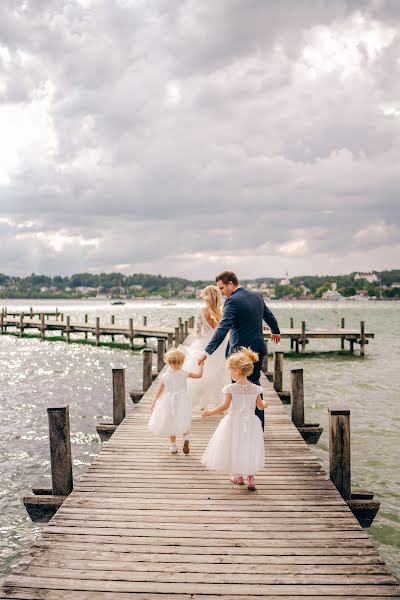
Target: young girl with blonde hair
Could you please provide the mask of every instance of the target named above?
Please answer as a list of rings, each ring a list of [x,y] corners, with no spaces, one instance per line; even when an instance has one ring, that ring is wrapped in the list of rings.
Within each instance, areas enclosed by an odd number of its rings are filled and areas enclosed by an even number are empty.
[[[223,403],[213,409],[203,411],[202,416],[206,417],[219,414],[229,409],[228,413],[220,422],[210,441],[200,461],[209,469],[232,474],[231,481],[238,484],[244,484],[244,477],[247,477],[247,489],[256,490],[254,478],[255,473],[264,467],[264,440],[262,427],[260,419],[255,415],[255,407],[264,410],[268,404],[261,397],[262,387],[251,382],[247,378],[253,371],[253,366],[258,360],[258,355],[249,348],[243,348],[238,352],[232,354],[227,361],[227,366],[232,378],[236,382],[225,386],[222,390],[225,396]]]
[[[193,370],[197,369],[197,361],[205,346],[211,339],[222,317],[222,296],[217,286],[213,285],[209,285],[204,288],[201,295],[205,305],[199,310],[196,316],[195,327],[196,340],[189,346],[184,345],[180,347],[186,357],[184,368],[188,370]],[[188,392],[192,400],[192,404],[194,408],[204,408],[210,405],[212,406],[217,404],[221,388],[225,382],[226,374],[226,365],[225,352],[227,344],[227,339],[205,364],[204,371],[204,375],[201,381],[192,381],[188,382]]]
[[[161,382],[151,407],[152,413],[148,425],[148,429],[152,432],[158,434],[170,436],[170,452],[173,454],[177,453],[176,440],[176,435],[183,435],[183,453],[189,454],[189,442],[190,436],[189,432],[192,418],[192,408],[191,401],[187,392],[187,378],[198,379],[202,377],[203,369],[198,367],[196,372],[189,372],[182,369],[183,364],[186,356],[178,349],[171,349],[165,355],[164,361],[169,365],[169,370],[160,376]]]

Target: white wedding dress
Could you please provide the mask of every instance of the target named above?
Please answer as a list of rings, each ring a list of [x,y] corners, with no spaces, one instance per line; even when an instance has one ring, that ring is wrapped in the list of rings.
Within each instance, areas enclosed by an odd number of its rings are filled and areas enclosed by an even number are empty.
[[[211,406],[216,406],[222,402],[222,390],[224,386],[229,380],[228,374],[226,368],[226,362],[225,353],[228,341],[228,336],[213,354],[208,357],[204,364],[203,378],[197,379],[187,379],[187,389],[189,396],[192,400],[192,405],[194,409],[205,408]],[[215,331],[209,324],[204,314],[205,308],[201,308],[196,315],[195,326],[195,330],[196,340],[189,346],[183,344],[180,348],[184,353],[186,357],[183,367],[186,371],[197,372],[198,368],[197,361],[211,339]]]

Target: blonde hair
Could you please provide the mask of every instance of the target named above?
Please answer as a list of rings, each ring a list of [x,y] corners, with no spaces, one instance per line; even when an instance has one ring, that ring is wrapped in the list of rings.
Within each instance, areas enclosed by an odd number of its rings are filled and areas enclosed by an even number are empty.
[[[201,294],[209,311],[211,319],[217,324],[219,323],[222,317],[222,298],[221,293],[218,287],[214,285],[209,285],[204,288]]]
[[[177,349],[172,349],[167,352],[166,353],[164,357],[164,362],[169,365],[178,365],[182,366],[185,360],[185,356],[183,352]]]
[[[254,363],[258,362],[259,358],[258,354],[249,348],[242,347],[241,349],[230,356],[227,361],[227,365],[228,369],[232,370],[238,373],[242,376],[246,376],[246,377],[252,373],[254,369]]]

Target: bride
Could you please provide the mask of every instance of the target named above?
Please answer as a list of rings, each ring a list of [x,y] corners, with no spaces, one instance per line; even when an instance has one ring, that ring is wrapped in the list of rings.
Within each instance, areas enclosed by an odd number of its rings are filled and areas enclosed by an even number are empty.
[[[198,312],[196,316],[195,327],[196,340],[189,346],[184,345],[180,348],[185,353],[186,359],[183,368],[190,371],[198,371],[197,360],[212,337],[222,317],[222,296],[217,286],[209,285],[203,290],[201,295],[204,301],[204,305]],[[192,400],[193,408],[205,408],[210,405],[218,405],[221,401],[221,392],[227,376],[225,352],[228,341],[228,337],[205,362],[203,375],[202,379],[188,379],[188,392]]]

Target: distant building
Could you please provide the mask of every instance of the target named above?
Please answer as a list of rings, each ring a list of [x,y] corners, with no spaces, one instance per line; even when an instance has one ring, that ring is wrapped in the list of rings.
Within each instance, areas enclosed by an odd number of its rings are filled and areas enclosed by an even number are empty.
[[[338,301],[344,299],[344,298],[336,289],[332,289],[327,291],[322,294],[322,299],[330,301]]]
[[[354,277],[355,282],[356,281],[362,279],[364,279],[370,283],[375,283],[379,282],[379,279],[376,274],[372,272],[373,273],[356,273]]]
[[[40,291],[41,293],[46,292],[47,292],[49,288],[45,286],[42,286],[40,289]]]
[[[394,282],[396,283],[392,283],[390,287],[393,289],[395,289],[400,288],[400,282]]]
[[[356,295],[359,296],[368,296],[368,291],[363,289],[358,289],[360,290],[356,290]]]

